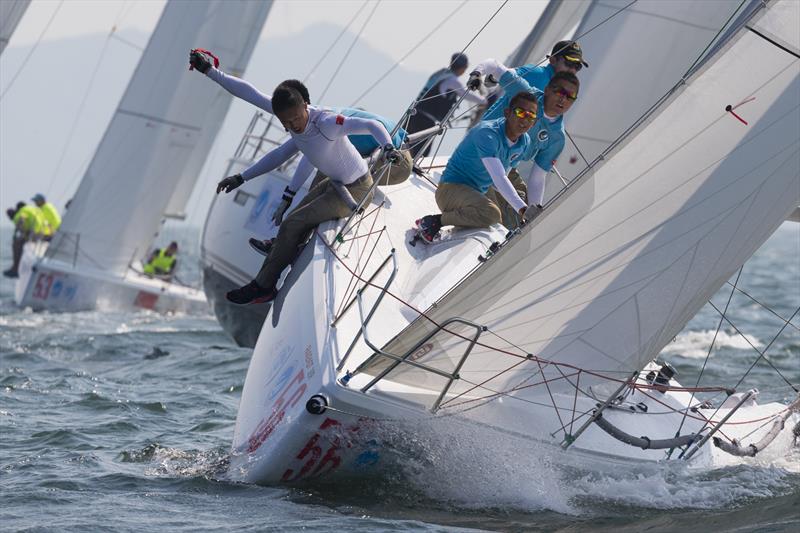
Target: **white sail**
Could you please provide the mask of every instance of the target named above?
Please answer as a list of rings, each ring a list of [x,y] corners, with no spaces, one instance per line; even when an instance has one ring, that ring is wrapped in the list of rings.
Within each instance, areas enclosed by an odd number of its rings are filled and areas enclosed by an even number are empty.
[[[447,319],[458,316],[488,327],[488,331],[469,356],[459,374],[464,381],[506,391],[531,379],[530,365],[517,365],[526,354],[568,365],[625,377],[652,360],[800,203],[800,2],[785,0],[760,10],[665,100],[624,141],[607,152],[605,161],[581,176],[546,211],[503,248],[383,349],[400,356]],[[415,361],[452,371],[468,344],[461,337],[473,337],[474,329],[450,325],[413,357]],[[387,379],[438,391],[442,380],[402,364]],[[374,375],[393,362],[376,355],[364,368]],[[563,379],[550,384],[550,389],[573,389]],[[544,377],[558,379],[559,371],[550,364]],[[581,385],[591,383],[591,376],[584,375]]]
[[[529,34],[509,58],[507,64],[511,66],[517,66],[530,63],[537,64],[543,61],[551,51],[554,44],[558,41],[571,38],[590,6],[597,2],[593,0],[551,0]]]
[[[30,0],[3,0],[0,4],[0,55],[2,54],[18,24],[28,7]]]
[[[187,67],[189,50],[201,46],[217,53],[231,70],[241,72],[248,62],[272,2],[228,2],[221,0],[188,1],[174,0],[167,4],[120,103],[88,168],[47,254],[52,259],[123,274],[132,260],[145,254],[158,230],[161,218],[170,204],[182,210],[193,182],[205,159],[231,101],[231,95],[212,84],[199,84]]]
[[[568,140],[558,164],[564,178],[573,178],[608,147],[640,116],[674,85],[701,56],[730,18],[744,3],[740,0],[695,1],[691,0],[640,0],[631,5],[630,0],[608,0],[593,3],[575,33],[591,66],[580,71],[580,96],[565,117],[566,128],[577,147]]]

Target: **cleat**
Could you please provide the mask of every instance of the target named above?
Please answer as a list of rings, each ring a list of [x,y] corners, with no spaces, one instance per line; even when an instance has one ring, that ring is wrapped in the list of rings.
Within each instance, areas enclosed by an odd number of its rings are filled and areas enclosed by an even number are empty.
[[[226,294],[226,299],[231,302],[240,305],[266,303],[274,300],[277,295],[277,291],[274,287],[269,289],[262,288],[254,281],[252,281],[241,288],[230,291]]]
[[[438,237],[442,225],[440,220],[440,216],[434,215],[426,215],[415,222],[417,229],[417,235],[418,239],[427,244],[432,243],[434,239]]]
[[[253,249],[260,254],[266,257],[270,252],[274,242],[274,239],[258,240],[260,239],[250,238],[249,243],[252,249]]]
[[[3,276],[10,278],[17,278],[20,276],[19,275],[17,271],[12,269],[13,268],[10,268],[4,271],[3,272]]]

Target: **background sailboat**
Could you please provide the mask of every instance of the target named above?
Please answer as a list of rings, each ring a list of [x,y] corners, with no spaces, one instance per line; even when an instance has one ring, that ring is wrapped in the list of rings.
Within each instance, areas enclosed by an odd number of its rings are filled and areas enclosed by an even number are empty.
[[[134,305],[167,309],[206,305],[200,291],[145,278],[130,268],[147,254],[164,216],[181,216],[195,180],[231,102],[230,95],[211,86],[197,87],[186,70],[186,53],[200,41],[225,51],[234,72],[242,72],[249,59],[272,2],[245,2],[230,4],[220,1],[192,2],[177,0],[168,3],[66,214],[43,259],[27,258],[28,275],[21,274],[15,297],[19,304],[37,309],[79,310],[95,307],[101,299],[103,304],[126,307]]]

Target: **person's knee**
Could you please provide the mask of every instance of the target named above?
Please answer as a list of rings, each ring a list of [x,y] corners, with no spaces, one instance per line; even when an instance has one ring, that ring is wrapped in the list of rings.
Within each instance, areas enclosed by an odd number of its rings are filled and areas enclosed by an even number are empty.
[[[494,224],[500,223],[502,218],[501,211],[498,206],[491,202],[490,204],[481,209],[477,210],[476,219],[476,223],[483,227],[489,227]]]

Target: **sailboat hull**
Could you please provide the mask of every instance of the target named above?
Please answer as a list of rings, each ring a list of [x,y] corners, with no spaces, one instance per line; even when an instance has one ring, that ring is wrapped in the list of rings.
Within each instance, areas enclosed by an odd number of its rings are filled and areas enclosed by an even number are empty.
[[[46,310],[60,312],[73,312],[97,309],[110,310],[128,310],[145,309],[163,312],[203,313],[208,311],[208,304],[203,293],[196,289],[145,277],[132,272],[126,277],[115,276],[103,271],[95,271],[84,268],[76,269],[69,265],[47,259],[28,261],[22,259],[19,278],[15,290],[15,300],[18,305],[31,308],[35,311]]]

